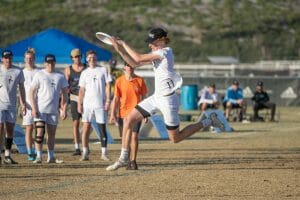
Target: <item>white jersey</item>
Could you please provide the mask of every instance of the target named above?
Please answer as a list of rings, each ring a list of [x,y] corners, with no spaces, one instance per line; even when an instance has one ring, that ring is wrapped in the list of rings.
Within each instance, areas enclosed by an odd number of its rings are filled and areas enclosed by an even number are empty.
[[[23,71],[24,76],[25,80],[24,84],[26,96],[26,107],[27,109],[31,109],[30,102],[30,94],[29,96],[30,92],[31,82],[32,82],[34,75],[41,69],[35,68],[30,70],[26,68],[24,68]]]
[[[94,68],[88,68],[83,71],[82,71],[79,82],[79,86],[84,88],[85,92],[83,100],[83,107],[86,108],[93,108],[91,109],[99,108],[103,108],[105,103],[106,97],[105,88],[107,83],[111,82],[112,81],[111,76],[107,71],[105,67],[98,67],[98,66]]]
[[[174,92],[174,88],[176,84],[175,81],[177,81],[177,75],[174,69],[174,58],[172,49],[169,47],[165,47],[165,48],[157,50],[152,52],[152,54],[158,55],[162,58],[160,59],[155,60],[151,63],[153,64],[155,80],[155,95],[161,96],[165,96],[170,94]]]
[[[64,75],[60,73],[54,72],[50,73],[48,72],[44,69],[45,70],[39,70],[34,76],[31,84],[31,88],[36,88],[37,90],[37,95],[36,99],[38,108],[39,113],[53,114],[57,114],[58,113],[59,105],[59,99],[61,94],[61,90],[64,88],[68,87],[68,83]]]
[[[24,83],[24,76],[21,68],[15,66],[11,66],[8,70],[2,64],[0,67],[0,110],[16,110],[17,90],[18,86],[20,83]]]
[[[200,99],[198,103],[198,105],[203,104],[201,103],[214,104],[212,103],[218,101],[218,94],[219,93],[215,92],[211,94],[207,88],[206,88],[202,91]]]

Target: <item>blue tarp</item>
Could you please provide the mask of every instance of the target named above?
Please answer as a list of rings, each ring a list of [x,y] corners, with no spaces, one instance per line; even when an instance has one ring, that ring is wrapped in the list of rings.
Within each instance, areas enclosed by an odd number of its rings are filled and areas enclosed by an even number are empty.
[[[12,51],[14,56],[13,57],[13,62],[24,62],[24,54],[26,50],[30,47],[35,49],[36,53],[36,63],[44,63],[44,56],[49,53],[55,55],[57,63],[71,63],[70,53],[73,48],[79,48],[82,52],[84,60],[85,54],[88,50],[95,50],[97,53],[98,61],[109,61],[113,55],[110,52],[80,38],[64,32],[53,28],[45,30],[30,37],[20,41],[3,49],[8,49]]]

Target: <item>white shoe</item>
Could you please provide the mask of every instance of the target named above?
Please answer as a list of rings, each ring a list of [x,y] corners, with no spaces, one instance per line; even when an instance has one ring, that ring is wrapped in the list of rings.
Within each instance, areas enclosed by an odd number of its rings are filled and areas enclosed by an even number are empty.
[[[63,163],[63,160],[59,160],[53,157],[54,158],[50,158],[50,160],[48,157],[47,163],[54,163],[59,164]]]
[[[102,160],[106,161],[110,161],[109,157],[105,154],[102,154],[101,157]]]
[[[41,158],[37,157],[36,158],[33,162],[33,163],[37,164],[41,164],[42,162]]]
[[[113,171],[118,169],[119,168],[127,166],[127,161],[122,160],[118,159],[115,163],[111,165],[106,168],[107,171]]]

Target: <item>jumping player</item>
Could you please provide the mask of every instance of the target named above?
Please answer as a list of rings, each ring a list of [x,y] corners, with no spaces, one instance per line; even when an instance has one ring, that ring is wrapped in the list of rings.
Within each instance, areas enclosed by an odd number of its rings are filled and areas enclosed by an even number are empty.
[[[167,32],[161,28],[152,28],[150,31],[146,40],[152,52],[145,54],[141,54],[137,52],[124,41],[114,38],[110,39],[114,48],[121,57],[134,68],[148,63],[152,63],[154,69],[155,85],[155,90],[153,95],[140,102],[129,114],[124,122],[123,135],[126,139],[122,140],[122,145],[121,154],[118,160],[113,164],[107,167],[106,170],[115,170],[123,166],[126,166],[128,161],[128,153],[130,138],[132,132],[132,128],[135,123],[140,121],[144,118],[148,117],[160,110],[163,115],[165,124],[168,131],[169,138],[172,142],[177,143],[192,135],[203,128],[212,125],[218,127],[222,130],[224,130],[224,126],[219,120],[217,115],[212,115],[208,118],[203,119],[203,120],[190,125],[179,131],[179,125],[180,123],[178,111],[179,107],[179,102],[178,97],[175,92],[176,87],[176,74],[174,68],[174,57],[172,49],[166,45],[171,41],[167,36]]]
[[[30,100],[30,86],[34,76],[39,70],[35,65],[34,60],[35,62],[35,50],[33,49],[28,49],[25,53],[24,57],[25,65],[23,72],[25,80],[24,84],[26,95],[26,107],[27,111],[25,116],[23,116],[23,123],[22,123],[26,128],[25,133],[26,137],[25,141],[26,141],[27,152],[28,156],[27,155],[27,160],[31,161],[35,161],[36,153],[34,147],[34,143],[32,135],[33,129],[33,123],[34,123],[31,111]]]

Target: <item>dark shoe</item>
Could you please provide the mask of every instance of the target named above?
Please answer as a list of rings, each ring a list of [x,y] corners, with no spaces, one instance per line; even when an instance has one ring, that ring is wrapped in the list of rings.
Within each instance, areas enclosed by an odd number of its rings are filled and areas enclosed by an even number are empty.
[[[81,154],[81,153],[80,149],[75,149],[75,152],[71,155],[76,156],[80,156]]]
[[[8,164],[9,165],[14,164],[18,164],[18,162],[14,161],[10,156],[6,156],[3,161],[4,164]]]
[[[138,168],[137,164],[135,160],[128,162],[127,167],[126,169],[129,170],[138,170]]]

